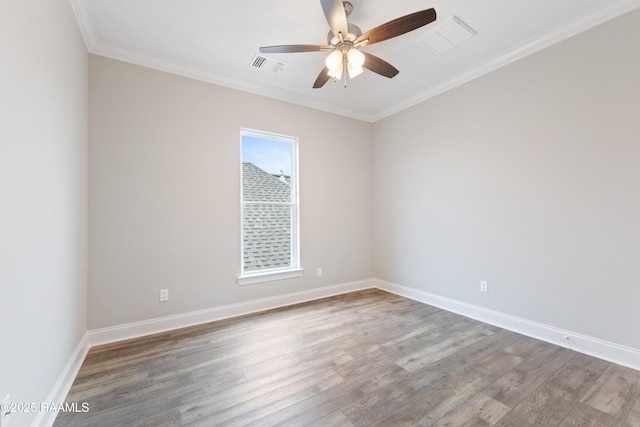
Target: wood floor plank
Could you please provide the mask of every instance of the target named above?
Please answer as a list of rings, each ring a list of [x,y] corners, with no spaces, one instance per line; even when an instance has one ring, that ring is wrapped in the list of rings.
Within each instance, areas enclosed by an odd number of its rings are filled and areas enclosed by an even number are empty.
[[[355,427],[341,411],[336,411],[308,425],[308,427]]]
[[[456,352],[460,349],[481,340],[485,337],[484,332],[488,329],[483,325],[479,325],[470,329],[454,334],[440,338],[429,346],[425,346],[401,358],[396,362],[405,369],[414,372],[439,360],[447,356]]]
[[[384,365],[373,367],[359,375],[344,375],[345,382],[272,414],[254,423],[249,426],[306,425],[321,418],[327,414],[340,410],[349,406],[389,385],[406,378],[409,373],[393,363],[389,363]],[[351,367],[353,373],[360,372],[356,363],[352,363]]]
[[[560,427],[612,427],[621,425],[621,423],[616,421],[614,417],[583,403],[578,403],[564,419],[559,424]]]
[[[463,348],[459,351],[440,360],[413,373],[411,378],[413,387],[419,392],[422,390],[433,388],[435,384],[439,383],[458,374],[468,368],[473,367],[488,357],[501,353],[504,346],[508,345],[520,339],[520,335],[504,330],[499,332]]]
[[[482,393],[479,393],[439,420],[432,425],[435,427],[469,427],[492,426],[512,409]]]
[[[497,424],[506,427],[520,424],[521,420],[526,420],[533,425],[548,426],[555,426],[561,422],[608,367],[610,363],[584,355],[577,354],[573,359],[535,390]]]
[[[116,426],[150,427],[201,426],[390,426],[449,425],[529,427],[534,426],[640,426],[640,372],[558,347],[380,290],[371,289],[92,348],[88,354],[67,397],[67,402],[88,402],[90,410],[86,413],[59,413],[55,427]]]
[[[410,386],[409,382],[400,380],[389,384],[373,392],[365,393],[365,397],[340,410],[354,426],[366,426],[371,424],[385,415],[392,412],[406,401],[412,398],[416,393],[414,389]]]
[[[339,375],[329,369],[286,385],[271,390],[267,393],[263,393],[258,396],[234,405],[221,408],[216,405],[217,397],[209,396],[181,405],[181,419],[184,425],[219,425],[223,424],[236,425],[244,425],[264,417],[270,414],[316,394],[320,391],[317,384]],[[335,378],[336,383],[342,382]]]
[[[632,408],[623,425],[623,427],[640,427],[640,397]]]
[[[542,384],[573,357],[575,353],[567,349],[546,345],[535,353],[521,364],[483,391],[487,395],[509,407],[514,408],[532,392]]]
[[[611,364],[594,385],[590,388],[582,399],[581,403],[588,405],[617,419],[624,419],[630,411],[635,401],[640,394],[640,372],[618,365]]]
[[[484,360],[443,379],[439,382],[434,382],[431,387],[425,387],[412,399],[392,413],[379,418],[373,425],[382,427],[390,425],[397,426],[430,425],[462,405],[498,378],[522,362],[521,357],[504,352],[500,354],[492,354]]]

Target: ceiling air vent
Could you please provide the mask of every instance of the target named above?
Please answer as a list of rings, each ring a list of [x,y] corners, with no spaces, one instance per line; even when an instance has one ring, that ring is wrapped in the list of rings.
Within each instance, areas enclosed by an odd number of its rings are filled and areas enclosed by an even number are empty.
[[[280,74],[286,68],[286,64],[271,58],[266,57],[259,54],[256,54],[251,61],[250,67],[262,70],[268,72],[276,74]]]
[[[475,36],[478,33],[458,18],[454,16],[452,16],[434,29],[418,40],[422,44],[438,55],[442,55],[453,48]]]

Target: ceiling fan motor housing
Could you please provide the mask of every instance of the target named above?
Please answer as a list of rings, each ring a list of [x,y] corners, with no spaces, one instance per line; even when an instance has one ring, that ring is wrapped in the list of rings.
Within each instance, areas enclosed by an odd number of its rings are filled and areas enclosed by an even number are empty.
[[[343,40],[341,42],[340,38],[334,36],[330,29],[327,36],[327,42],[330,46],[335,47],[344,42],[348,42],[352,44],[358,37],[362,35],[362,32],[360,28],[354,24],[348,22],[348,34],[345,36],[343,36]]]

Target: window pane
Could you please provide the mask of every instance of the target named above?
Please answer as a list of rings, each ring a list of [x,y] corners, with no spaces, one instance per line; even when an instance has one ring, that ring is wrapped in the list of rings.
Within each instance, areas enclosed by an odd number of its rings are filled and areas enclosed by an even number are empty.
[[[243,206],[243,225],[244,265],[244,272],[291,267],[291,228],[292,208],[288,205],[250,204]]]
[[[243,129],[241,133],[242,187],[242,273],[258,273],[295,268],[299,268],[298,223],[297,168],[297,139],[283,135]]]
[[[266,202],[287,203],[291,202],[290,176],[276,176],[269,173],[252,163],[245,162],[242,166],[243,170],[243,201],[248,202]]]
[[[291,189],[289,183],[291,175],[292,153],[291,143],[268,139],[263,139],[252,136],[242,135],[243,188],[243,201],[287,202],[291,202]]]

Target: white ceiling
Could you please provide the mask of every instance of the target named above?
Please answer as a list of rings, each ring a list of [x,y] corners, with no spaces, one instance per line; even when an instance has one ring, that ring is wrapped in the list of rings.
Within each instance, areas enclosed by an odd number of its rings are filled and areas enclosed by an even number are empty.
[[[326,44],[328,28],[319,0],[71,0],[88,48],[92,53],[167,71],[368,121],[378,120],[554,43],[627,12],[640,6],[640,0],[408,0],[402,2],[386,0],[350,0],[355,8],[348,20],[366,31],[395,18],[423,9],[435,7],[438,17],[435,22],[406,34],[362,49],[386,60],[401,71],[395,78],[389,79],[367,71],[348,83],[348,88],[331,80],[321,89],[311,88],[324,63],[326,52],[275,54],[264,55],[287,64],[283,73],[274,74],[248,66],[261,46],[285,44]],[[439,57],[417,41],[451,16],[456,16],[475,30],[478,35]]]

